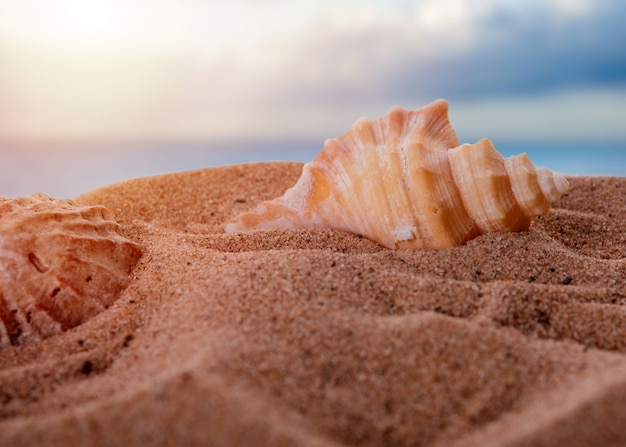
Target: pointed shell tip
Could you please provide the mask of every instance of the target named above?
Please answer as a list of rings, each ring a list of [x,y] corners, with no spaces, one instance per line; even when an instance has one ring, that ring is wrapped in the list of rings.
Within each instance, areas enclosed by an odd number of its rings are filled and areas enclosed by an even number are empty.
[[[555,174],[554,181],[557,189],[561,195],[568,191],[570,187],[568,180],[563,176],[559,174]]]

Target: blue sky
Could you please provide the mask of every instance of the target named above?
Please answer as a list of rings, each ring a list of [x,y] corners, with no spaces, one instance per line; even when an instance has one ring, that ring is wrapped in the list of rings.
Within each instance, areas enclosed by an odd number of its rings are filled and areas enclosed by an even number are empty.
[[[190,141],[236,139],[326,138],[343,133],[360,116],[374,118],[385,113],[395,104],[414,109],[436,98],[449,99],[452,122],[459,134],[473,140],[482,137],[536,140],[626,141],[626,2],[619,0],[388,0],[384,1],[192,0],[0,0],[0,141],[100,141],[105,140]]]

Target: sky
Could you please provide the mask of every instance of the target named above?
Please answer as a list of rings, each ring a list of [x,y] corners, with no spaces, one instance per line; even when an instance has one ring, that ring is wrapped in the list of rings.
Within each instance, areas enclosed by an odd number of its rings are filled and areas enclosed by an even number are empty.
[[[372,119],[385,114],[394,105],[415,109],[439,97],[449,100],[451,121],[459,134],[473,140],[482,137],[554,141],[626,141],[626,1],[617,0],[139,0],[0,0],[0,141],[19,142],[92,141],[197,141],[227,139],[264,139],[323,138],[341,135],[361,115]]]

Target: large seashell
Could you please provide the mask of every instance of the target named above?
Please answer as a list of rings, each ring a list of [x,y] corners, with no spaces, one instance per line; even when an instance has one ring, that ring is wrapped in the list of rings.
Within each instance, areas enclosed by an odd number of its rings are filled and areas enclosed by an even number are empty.
[[[565,178],[546,169],[536,169],[525,154],[504,159],[486,138],[473,145],[466,144],[459,146],[456,135],[448,120],[448,106],[446,101],[438,100],[418,110],[407,111],[395,106],[386,116],[373,121],[359,119],[350,131],[339,138],[327,140],[323,149],[313,161],[304,165],[300,180],[279,198],[262,203],[255,209],[241,215],[232,223],[226,225],[225,230],[230,233],[260,229],[329,227],[360,234],[389,248],[446,248],[462,244],[472,238],[490,231],[519,231],[528,230],[532,217],[547,212],[552,202],[558,199],[569,187]]]
[[[54,199],[41,193],[28,197],[12,199],[0,198],[0,345],[17,345],[40,340],[83,323],[112,304],[129,282],[129,274],[141,255],[140,246],[118,234],[118,226],[107,209],[101,206],[81,206],[71,201]]]

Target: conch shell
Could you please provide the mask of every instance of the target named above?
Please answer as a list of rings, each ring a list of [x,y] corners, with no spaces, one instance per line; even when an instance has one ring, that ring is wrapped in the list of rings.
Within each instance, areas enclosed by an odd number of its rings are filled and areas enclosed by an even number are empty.
[[[389,248],[446,248],[459,245],[485,232],[520,231],[527,230],[533,216],[546,213],[550,207],[570,186],[565,178],[546,169],[536,169],[527,156],[523,154],[504,159],[489,140],[484,139],[475,144],[458,145],[457,137],[448,120],[448,103],[443,100],[438,100],[418,110],[409,112],[396,106],[385,116],[374,121],[358,120],[350,131],[339,138],[327,140],[323,149],[313,161],[305,164],[300,180],[279,198],[262,203],[255,209],[241,215],[224,228],[229,233],[263,229],[291,228],[298,229],[329,227],[362,235]]]
[[[118,231],[119,227],[107,209],[101,206],[81,206],[71,201],[57,200],[42,194],[13,199],[0,198],[0,346],[17,345],[40,340],[83,323],[112,304],[130,281],[129,274],[141,255],[141,249],[137,244],[121,236]]]

